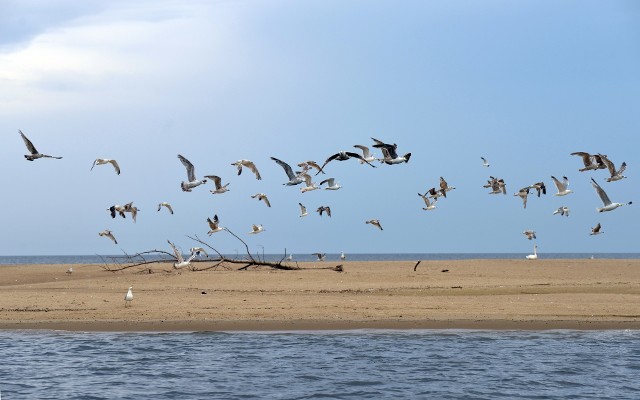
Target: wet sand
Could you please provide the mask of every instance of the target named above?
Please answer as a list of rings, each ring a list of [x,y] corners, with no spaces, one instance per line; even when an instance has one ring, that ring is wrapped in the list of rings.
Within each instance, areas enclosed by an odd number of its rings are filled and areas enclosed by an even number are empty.
[[[154,264],[155,273],[141,273],[139,268],[115,273],[106,271],[100,266],[73,266],[75,272],[66,275],[69,265],[28,265],[0,266],[0,329],[54,329],[82,331],[244,331],[382,329],[640,329],[640,260],[539,260],[489,260],[423,261],[414,272],[414,262],[343,262],[344,272],[322,269],[339,264],[334,262],[300,263],[301,270],[284,271],[265,268],[240,271],[236,268],[202,271],[162,272],[171,270],[171,264]],[[133,286],[134,299],[130,307],[125,308],[124,296],[129,286]],[[199,269],[206,263],[197,263]]]

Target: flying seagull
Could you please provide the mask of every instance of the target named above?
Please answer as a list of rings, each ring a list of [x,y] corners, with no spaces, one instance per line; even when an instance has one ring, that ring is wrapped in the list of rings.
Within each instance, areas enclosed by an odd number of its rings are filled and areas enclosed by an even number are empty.
[[[188,160],[184,157],[178,153],[178,157],[182,163],[186,167],[187,173],[188,181],[181,182],[181,187],[183,191],[187,192],[191,192],[192,189],[207,182],[207,179],[197,180],[195,177],[195,172],[193,164]]]
[[[281,166],[284,170],[289,180],[289,181],[283,184],[287,186],[292,186],[297,185],[305,181],[304,177],[300,174],[294,173],[290,165],[285,162],[274,157],[269,157],[274,161]]]
[[[522,233],[527,237],[528,240],[536,239],[536,232],[531,230],[526,230]]]
[[[623,203],[611,202],[611,201],[606,193],[597,183],[592,177],[591,182],[593,187],[603,203],[604,206],[600,208],[596,208],[598,212],[602,212],[614,210],[621,206],[627,205],[631,205],[633,203],[630,201],[627,203]]]
[[[124,298],[125,302],[125,308],[131,305],[131,303],[133,299],[132,286],[130,286]]]
[[[253,162],[249,160],[243,159],[242,159],[230,164],[237,167],[237,173],[239,176],[242,172],[243,167],[245,167],[252,171],[255,175],[257,180],[261,180],[261,177],[258,170]]]
[[[162,202],[158,204],[157,212],[158,210],[158,213],[161,209],[163,207],[167,208],[168,211],[173,215],[174,213],[171,205],[167,202]]]
[[[441,192],[445,198],[446,196],[446,192],[456,189],[452,186],[449,186],[445,179],[442,177],[440,177],[440,181],[439,183]]]
[[[432,210],[436,208],[437,199],[437,195],[433,200],[434,201],[430,201],[429,196],[418,193],[419,196],[423,199],[425,203],[425,207],[421,208],[424,210]]]
[[[320,169],[316,174],[317,176],[321,172],[323,172],[323,168],[330,162],[334,160],[341,161],[345,161],[351,158],[355,158],[360,160],[375,168],[375,166],[367,161],[360,155],[356,153],[352,152],[343,151],[339,151],[339,152],[328,157]]]
[[[261,224],[259,225],[252,224],[252,231],[249,232],[249,234],[257,234],[262,232],[265,230]]]
[[[379,220],[377,219],[372,219],[364,222],[367,224],[370,224],[380,229],[380,230],[384,230],[383,229],[381,225]]]
[[[305,187],[303,187],[299,190],[303,193],[305,193],[309,191],[320,189],[321,188],[314,183],[313,184],[311,176],[305,173],[301,174],[302,178],[303,176],[305,183]]]
[[[574,152],[569,155],[573,155],[581,157],[584,165],[584,168],[579,169],[579,172],[584,172],[584,171],[600,169],[605,169],[606,167],[602,159],[602,155],[598,154],[593,155],[589,153],[583,152]]]
[[[620,180],[626,178],[626,176],[622,175],[626,168],[626,162],[622,163],[619,170],[616,170],[614,163],[609,160],[606,156],[601,156],[603,162],[609,170],[610,177],[605,179],[607,182],[611,182]]]
[[[137,207],[133,206],[133,202],[132,202],[125,204],[123,207],[123,212],[127,212],[131,213],[132,218],[135,224],[138,211],[140,211]]]
[[[316,252],[318,253],[312,253],[312,255],[315,255],[317,259],[317,261],[324,261],[326,256],[326,253],[322,253]]]
[[[189,266],[192,260],[196,257],[196,253],[192,253],[187,259],[188,260],[184,260],[182,253],[177,249],[175,245],[168,240],[167,241],[170,245],[172,248],[175,255],[177,261],[173,264],[174,269],[180,269],[184,267]]]
[[[329,206],[319,206],[316,211],[318,212],[321,217],[323,213],[323,212],[327,212],[326,213],[330,218],[331,216],[331,210]]]
[[[480,157],[483,162],[482,166],[483,165],[485,167],[489,167],[490,165],[488,161],[483,157]]]
[[[602,224],[598,223],[597,224],[595,227],[591,228],[591,231],[590,235],[597,235],[605,232],[601,231],[601,225]]]
[[[229,183],[222,185],[222,181],[220,177],[215,175],[208,175],[204,178],[210,179],[214,182],[215,188],[214,190],[209,191],[213,194],[221,194],[226,192],[230,190],[226,187],[228,187]]]
[[[33,161],[40,158],[45,158],[62,159],[62,157],[59,157],[42,154],[38,151],[30,140],[25,136],[21,130],[18,130],[28,150],[31,154],[23,156],[29,161]]]
[[[321,170],[321,168],[315,161],[309,160],[310,161],[306,161],[296,164],[300,167],[304,169],[302,170],[308,171],[312,168],[313,168],[319,171]],[[324,171],[321,172],[324,173]]]
[[[367,146],[361,145],[356,145],[352,146],[359,149],[362,151],[362,160],[359,160],[361,164],[365,162],[371,163],[372,162],[376,160],[376,157],[371,154],[369,149]]]
[[[497,177],[490,176],[490,179],[489,179],[487,184],[482,186],[486,188],[490,188],[493,190],[488,194],[498,194],[502,193],[502,194],[506,195],[506,184],[502,178],[501,179],[495,178]]]
[[[113,205],[107,209],[109,211],[112,218],[116,218],[116,213],[120,215],[122,218],[126,218],[125,212],[130,212],[134,223],[136,222],[137,212],[140,211],[137,207],[133,206],[133,201],[124,205]]]
[[[558,214],[562,216],[569,216],[569,207],[565,206],[561,206],[563,207],[560,207],[553,212],[553,215]]]
[[[335,182],[335,178],[329,178],[320,182],[320,185],[322,185],[326,183],[328,185],[327,186],[323,188],[326,190],[338,190],[342,187],[340,184]]]
[[[537,197],[540,197],[541,193],[545,195],[546,195],[546,187],[544,183],[545,182],[538,182],[529,186],[529,188],[534,189],[537,191]]]
[[[94,162],[90,170],[91,170],[97,165],[102,165],[110,163],[114,168],[117,175],[120,175],[120,168],[116,160],[112,159],[105,159],[99,158],[95,160],[94,161]]]
[[[264,201],[264,202],[268,207],[272,207],[271,206],[266,194],[262,193],[256,193],[256,194],[251,196],[251,198],[257,198],[258,201]]]
[[[395,144],[391,145],[374,138],[370,138],[376,143],[372,146],[380,149],[383,154],[383,158],[379,161],[390,165],[404,163],[408,163],[412,153],[407,153],[401,157],[397,153],[397,145]]]
[[[567,188],[569,184],[569,179],[565,176],[563,176],[563,180],[561,183],[556,177],[552,176],[551,176],[557,189],[557,193],[553,194],[556,196],[564,196],[568,194],[573,193],[573,191]]]
[[[524,208],[526,209],[527,201],[527,200],[529,193],[530,187],[526,187],[521,189],[516,193],[515,192],[514,196],[520,196],[523,201]]]
[[[308,215],[308,213],[306,207],[301,203],[299,203],[300,210],[300,214],[299,217],[304,217]]]
[[[208,230],[208,235],[210,236],[214,233],[224,230],[224,228],[220,227],[219,224],[219,220],[217,214],[215,214],[213,220],[207,217],[207,221],[210,228],[209,232]]]
[[[106,229],[98,233],[100,235],[98,236],[106,237],[110,239],[116,244],[118,243],[116,239],[110,230]]]

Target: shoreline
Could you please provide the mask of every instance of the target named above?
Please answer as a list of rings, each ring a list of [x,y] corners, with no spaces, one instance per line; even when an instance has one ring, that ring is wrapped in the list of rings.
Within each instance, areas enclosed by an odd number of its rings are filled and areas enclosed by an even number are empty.
[[[98,265],[75,267],[73,274],[66,274],[67,265],[0,265],[0,330],[51,330],[95,332],[263,332],[446,329],[479,330],[603,330],[640,329],[640,259],[594,259],[515,260],[477,259],[472,260],[423,261],[414,272],[415,262],[400,261],[374,262],[344,261],[344,272],[331,271],[336,262],[300,263],[301,270],[284,271],[263,268],[245,271],[230,269],[172,272],[169,264],[154,264],[152,273],[144,273],[144,268],[115,273],[105,271]],[[134,299],[130,307],[124,308],[124,295],[129,286],[133,286]]]

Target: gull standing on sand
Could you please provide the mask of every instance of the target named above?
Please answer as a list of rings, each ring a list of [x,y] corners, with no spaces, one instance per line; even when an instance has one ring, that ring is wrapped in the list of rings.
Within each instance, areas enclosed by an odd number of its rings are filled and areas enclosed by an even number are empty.
[[[224,228],[220,227],[219,224],[219,220],[217,214],[215,214],[212,221],[210,218],[207,218],[208,226],[209,224],[210,230],[208,231],[208,235],[210,236],[214,233],[224,230]]]
[[[269,157],[274,161],[281,166],[284,170],[286,174],[289,179],[290,180],[282,185],[291,186],[301,184],[299,183],[305,182],[305,179],[302,175],[304,174],[298,174],[294,173],[290,165],[285,162],[274,157]]]
[[[271,206],[266,194],[262,193],[256,193],[256,194],[251,196],[251,198],[255,198],[259,201],[264,201],[264,202],[268,207],[272,207]]]
[[[567,188],[569,184],[569,179],[565,176],[563,176],[563,181],[561,182],[556,178],[553,176],[551,176],[557,189],[557,193],[553,194],[556,196],[564,196],[568,194],[573,193],[573,191]]]
[[[611,202],[611,201],[606,193],[597,183],[592,177],[591,179],[592,185],[596,191],[602,201],[604,206],[600,208],[596,208],[597,211],[600,212],[612,211],[621,206],[627,205],[631,205],[633,203],[630,201],[627,203],[623,203]]]
[[[343,250],[342,252],[341,250],[340,259],[344,261],[345,259],[346,261],[346,256]]]
[[[73,273],[73,267],[70,267],[65,273],[70,275],[71,274]]]
[[[434,201],[430,201],[429,197],[425,194],[425,195],[418,193],[418,195],[422,198],[424,202],[426,207],[421,208],[427,211],[434,210],[436,207],[437,200],[437,196],[432,200]]]
[[[158,208],[157,211],[159,212],[163,206],[164,207],[167,208],[168,211],[173,215],[174,213],[171,205],[167,202],[162,202],[158,204]]]
[[[622,163],[619,170],[616,170],[614,163],[609,160],[606,156],[601,156],[604,164],[605,164],[610,174],[610,177],[605,179],[608,182],[612,182],[627,178],[626,176],[622,175],[626,168],[626,162]]]
[[[323,213],[323,212],[327,212],[326,213],[330,218],[331,216],[331,210],[329,206],[319,206],[316,211],[318,212],[321,217]]]
[[[522,233],[527,237],[528,240],[536,239],[536,232],[531,230],[527,230]]]
[[[120,175],[120,168],[116,160],[112,159],[107,159],[99,158],[94,161],[94,162],[90,170],[90,171],[97,165],[104,165],[110,163],[114,168],[117,175]]]
[[[326,183],[328,185],[327,186],[323,188],[326,190],[338,190],[343,187],[338,183],[335,182],[335,178],[329,178],[320,182],[320,186]]]
[[[98,233],[100,237],[106,237],[110,239],[116,244],[118,243],[116,239],[110,230],[106,229]]]
[[[131,305],[131,303],[133,299],[132,286],[130,286],[124,298],[125,302],[125,308]]]
[[[308,213],[306,207],[301,203],[299,203],[300,210],[300,214],[299,217],[304,217],[308,215]]]
[[[558,214],[559,214],[562,216],[569,216],[569,207],[565,206],[561,206],[563,207],[560,207],[553,212],[553,215]]]
[[[62,157],[59,157],[42,154],[38,151],[30,140],[25,136],[21,130],[18,130],[27,148],[30,153],[31,154],[23,156],[29,161],[33,161],[40,158],[45,158],[62,159]]]
[[[490,165],[488,161],[483,157],[480,157],[483,162],[482,166],[487,167],[491,166]]]
[[[367,224],[370,224],[380,229],[380,230],[384,230],[383,229],[381,225],[379,220],[377,219],[372,219],[364,222]]]
[[[213,180],[215,187],[215,189],[209,191],[213,194],[221,194],[226,192],[230,190],[227,188],[230,183],[225,183],[227,184],[223,185],[220,177],[215,175],[206,175],[205,178]]]
[[[192,253],[190,257],[189,257],[185,261],[181,253],[176,247],[173,243],[168,240],[167,241],[170,245],[172,248],[175,255],[177,261],[173,265],[174,269],[180,269],[184,267],[189,266],[192,260],[196,257],[196,253]]]
[[[252,231],[249,232],[249,234],[257,234],[262,232],[265,230],[262,225],[263,224],[258,225],[254,224],[252,226]]]
[[[252,171],[254,173],[257,180],[261,180],[262,179],[258,170],[254,163],[252,161],[244,159],[242,159],[230,164],[237,167],[237,175],[241,175],[243,167],[245,167]]]
[[[188,181],[181,181],[181,189],[185,192],[191,192],[193,188],[194,188],[207,182],[206,178],[201,180],[196,179],[195,174],[195,170],[193,164],[188,160],[184,157],[178,153],[178,157],[182,163],[186,167],[187,173]]]
[[[591,228],[591,232],[590,235],[596,235],[604,233],[605,232],[601,231],[601,225],[602,224],[598,223],[597,224],[595,227]]]

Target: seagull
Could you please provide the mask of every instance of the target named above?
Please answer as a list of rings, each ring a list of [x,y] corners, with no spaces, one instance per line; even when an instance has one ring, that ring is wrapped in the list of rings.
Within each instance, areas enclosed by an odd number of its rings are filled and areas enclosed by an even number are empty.
[[[407,153],[402,156],[398,156],[397,151],[397,145],[395,144],[391,145],[374,138],[370,138],[376,143],[372,147],[380,148],[383,154],[383,158],[380,161],[390,165],[403,163],[408,163],[412,153]]]
[[[283,185],[292,186],[297,185],[305,181],[305,179],[302,175],[304,174],[295,174],[289,164],[274,157],[269,157],[274,161],[280,165],[284,170],[289,179],[290,180]]]
[[[331,210],[329,206],[320,206],[316,211],[318,212],[321,217],[322,215],[322,213],[325,212],[330,218],[331,216]]]
[[[340,259],[344,261],[345,259],[346,261],[346,256],[343,251],[342,251],[340,255]]]
[[[546,187],[544,183],[545,182],[538,182],[529,186],[529,188],[534,189],[537,191],[537,197],[540,197],[541,191],[542,193],[542,194],[546,195]]]
[[[367,161],[361,156],[357,153],[344,151],[339,151],[339,152],[328,157],[320,169],[316,174],[317,176],[321,172],[323,172],[323,168],[330,162],[334,160],[345,161],[351,158],[355,158],[360,160],[375,168],[375,166]]]
[[[610,176],[609,178],[606,178],[606,181],[609,182],[617,181],[628,177],[622,175],[626,168],[626,162],[622,163],[619,170],[616,170],[615,165],[605,156],[601,156],[603,162],[609,170]]]
[[[445,179],[442,177],[440,177],[440,183],[439,183],[441,191],[444,197],[446,197],[446,192],[456,189],[452,186],[449,186]]]
[[[158,207],[157,211],[159,212],[163,206],[167,208],[172,216],[174,213],[172,207],[168,202],[162,202],[158,204]]]
[[[261,177],[255,165],[252,161],[244,159],[242,159],[230,164],[237,167],[238,174],[239,176],[242,172],[242,168],[245,167],[252,171],[255,175],[257,180],[261,180]]]
[[[383,230],[382,225],[381,227],[380,221],[376,219],[372,219],[372,220],[365,221],[366,224],[370,224],[374,226],[375,226],[381,230]]]
[[[340,184],[336,183],[334,178],[329,178],[320,182],[320,185],[327,183],[327,186],[323,189],[328,190],[337,190],[341,188],[342,187]]]
[[[584,165],[584,168],[579,169],[579,172],[584,172],[584,171],[600,169],[605,169],[607,165],[603,164],[602,155],[598,154],[593,155],[589,153],[583,152],[574,152],[569,155],[575,155],[581,157]]]
[[[199,253],[204,253],[206,257],[208,257],[208,253],[206,252],[204,248],[200,247],[192,247],[190,250],[191,253],[197,255],[195,256],[199,256],[201,254]]]
[[[271,206],[266,194],[262,193],[256,193],[256,194],[251,196],[251,198],[257,198],[258,201],[264,201],[267,206],[270,207],[272,207]]]
[[[132,202],[125,204],[123,207],[123,212],[130,212],[133,220],[135,224],[136,220],[137,212],[140,211],[137,207],[133,206],[133,202]]]
[[[565,206],[561,206],[563,207],[560,207],[553,212],[553,215],[558,214],[559,214],[562,216],[569,216],[569,207]]]
[[[196,256],[195,252],[189,257],[185,261],[180,251],[176,248],[174,244],[169,241],[166,241],[169,243],[173,250],[177,261],[173,265],[174,269],[180,269],[184,267],[189,266],[191,262]]]
[[[132,304],[130,304],[133,299],[132,286],[130,286],[124,298],[125,302],[125,308],[131,305]]]
[[[103,165],[109,163],[113,166],[117,175],[120,175],[120,168],[116,160],[112,159],[105,159],[99,158],[94,161],[94,162],[90,170],[91,170],[97,165]]]
[[[118,243],[116,239],[110,230],[106,229],[98,233],[100,237],[101,236],[106,237],[110,239],[116,244]]]
[[[73,267],[70,267],[65,273],[70,275],[71,274],[73,273]]]
[[[306,207],[301,203],[299,203],[300,210],[300,214],[299,217],[304,217],[308,215],[308,213]]]
[[[112,218],[115,218],[116,216],[116,211],[122,218],[126,218],[125,214],[124,213],[125,209],[124,206],[120,205],[113,205],[106,210],[109,211]]]
[[[537,251],[537,245],[534,245],[534,254],[525,256],[527,257],[525,258],[529,260],[534,260],[538,258]]]
[[[317,261],[324,261],[326,256],[326,253],[312,253],[313,256],[314,254],[317,258]]]
[[[488,161],[483,157],[479,157],[482,159],[483,163],[482,165],[485,167],[489,167],[490,165]]]
[[[553,176],[551,176],[557,189],[557,193],[553,194],[556,196],[563,196],[569,194],[574,192],[566,187],[570,184],[569,183],[567,176],[563,176],[563,182],[561,182],[556,178]]]
[[[190,192],[194,188],[205,183],[206,183],[207,179],[197,180],[195,177],[195,173],[193,164],[188,160],[184,157],[178,153],[178,157],[182,163],[186,167],[187,173],[188,181],[181,182],[181,186],[182,190],[186,192]]]
[[[210,228],[209,232],[208,230],[208,235],[210,236],[214,233],[224,230],[224,228],[220,227],[219,224],[219,220],[217,214],[215,214],[213,220],[207,217],[207,221]]]
[[[215,189],[209,191],[213,194],[221,194],[226,192],[230,190],[226,187],[228,187],[229,183],[222,185],[222,182],[220,177],[215,175],[206,175],[205,178],[213,180],[215,187]]]
[[[536,239],[536,232],[531,230],[527,230],[522,233],[527,237],[528,240]]]
[[[257,234],[263,232],[264,230],[263,226],[260,224],[261,225],[257,225],[253,224],[252,227],[252,231],[248,233],[251,234]]]
[[[591,231],[590,235],[597,235],[605,232],[601,231],[601,225],[602,224],[598,223],[597,224],[595,227],[591,228]]]
[[[361,150],[363,154],[362,156],[362,160],[360,160],[361,165],[362,164],[366,162],[370,163],[376,160],[376,157],[371,154],[369,149],[367,146],[361,145],[356,145],[352,146]]]
[[[604,207],[595,209],[599,212],[611,211],[621,206],[627,205],[631,205],[632,203],[631,201],[627,203],[621,203],[611,202],[608,196],[604,191],[597,183],[592,177],[591,180],[592,185],[596,191],[600,198],[603,203]]]
[[[435,199],[436,199],[439,197],[445,197],[446,199],[446,191],[438,190],[437,190],[433,187],[426,192],[428,193],[430,198]]]
[[[309,191],[320,189],[320,187],[316,185],[312,182],[312,179],[308,174],[304,173],[300,175],[305,179],[305,186],[300,189],[302,193],[305,193]]]
[[[25,136],[21,130],[18,130],[28,150],[31,154],[23,156],[29,161],[33,161],[40,158],[45,158],[62,159],[62,157],[59,157],[42,154],[38,152],[32,142]]]
[[[516,193],[515,192],[514,196],[518,196],[522,198],[524,207],[526,209],[527,202],[527,198],[529,194],[529,191],[530,187],[526,187],[521,189]]]
[[[506,195],[506,185],[503,179],[499,179],[492,176],[490,176],[490,179],[486,185],[482,186],[486,188],[490,188],[493,190],[488,194],[498,194],[502,193],[502,194]]]
[[[424,210],[432,210],[436,208],[437,199],[437,195],[432,201],[429,200],[429,196],[418,193],[419,196],[424,200],[426,207],[421,208]]]
[[[305,161],[298,164],[297,165],[302,168],[306,171],[311,170],[309,169],[314,168],[319,171],[321,170],[321,167],[314,161],[310,161]],[[324,173],[324,171],[320,171],[323,173]]]

